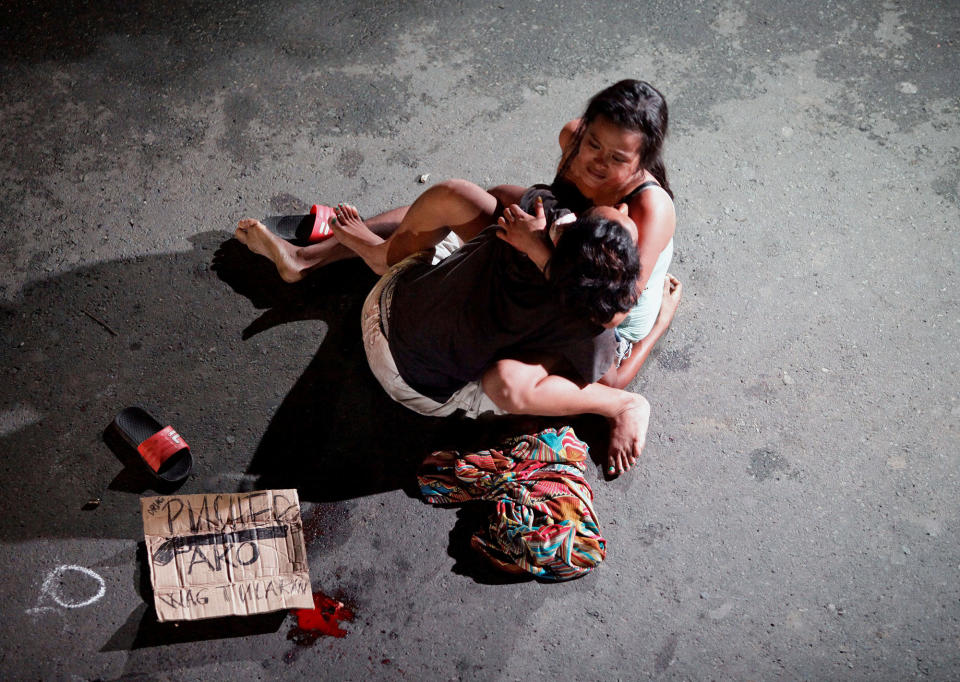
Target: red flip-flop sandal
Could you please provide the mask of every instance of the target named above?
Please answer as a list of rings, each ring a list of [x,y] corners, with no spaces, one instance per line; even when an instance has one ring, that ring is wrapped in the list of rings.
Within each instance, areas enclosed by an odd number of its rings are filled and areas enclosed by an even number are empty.
[[[333,233],[330,227],[330,221],[335,215],[334,209],[328,206],[314,204],[307,215],[269,216],[263,219],[263,224],[274,233],[289,241],[300,243],[316,243],[332,237]]]
[[[192,456],[185,440],[169,425],[164,427],[151,415],[140,407],[128,407],[120,412],[114,419],[111,425],[127,445],[137,452],[140,459],[152,475],[163,482],[172,483],[180,482],[187,478],[192,468]]]

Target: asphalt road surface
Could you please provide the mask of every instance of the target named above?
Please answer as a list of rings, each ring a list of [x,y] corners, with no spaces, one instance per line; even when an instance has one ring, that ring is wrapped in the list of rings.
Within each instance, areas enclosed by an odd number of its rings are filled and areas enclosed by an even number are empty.
[[[958,498],[960,275],[960,4],[953,2],[543,2],[89,2],[7,3],[0,9],[0,421],[1,675],[7,679],[791,679],[960,679],[960,560]],[[638,468],[609,482],[596,464],[587,470],[609,554],[593,573],[567,584],[509,580],[476,559],[467,542],[482,520],[474,510],[429,508],[415,495],[415,465],[435,447],[492,446],[513,424],[425,419],[393,404],[374,382],[359,346],[359,308],[374,279],[358,262],[345,262],[292,287],[230,237],[239,217],[300,212],[315,202],[351,201],[366,215],[411,202],[424,187],[446,178],[525,185],[551,179],[559,155],[557,133],[595,91],[623,77],[645,78],[663,90],[672,108],[666,160],[677,198],[676,273],[685,288],[675,323],[630,389],[648,397],[653,407],[648,444]],[[180,493],[295,486],[300,492],[313,589],[343,602],[353,615],[342,637],[288,638],[295,623],[284,613],[225,622],[156,624],[144,562],[139,497],[157,491],[129,472],[104,443],[101,433],[120,408],[141,404],[182,432],[196,455],[194,472]],[[573,425],[602,458],[605,423],[579,418]]]

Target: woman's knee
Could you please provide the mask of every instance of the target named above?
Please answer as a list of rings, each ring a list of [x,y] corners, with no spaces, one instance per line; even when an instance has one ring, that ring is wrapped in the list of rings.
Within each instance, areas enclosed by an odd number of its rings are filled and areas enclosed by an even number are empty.
[[[482,228],[491,223],[497,204],[496,199],[479,186],[466,180],[452,179],[440,182],[425,191],[415,204],[419,209],[420,213],[417,217],[418,222],[425,222],[450,227],[465,241],[474,237]]]
[[[485,207],[489,203],[496,201],[486,190],[472,182],[462,179],[447,179],[431,187],[429,191],[433,193],[439,198],[454,203],[458,203],[465,206]]]
[[[498,185],[488,189],[487,192],[492,196],[503,206],[507,206],[519,203],[527,188],[517,185]]]

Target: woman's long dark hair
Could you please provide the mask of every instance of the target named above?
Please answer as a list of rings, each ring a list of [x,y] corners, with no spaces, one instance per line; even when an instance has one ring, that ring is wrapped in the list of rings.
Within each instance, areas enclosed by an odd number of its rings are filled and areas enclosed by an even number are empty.
[[[667,192],[673,198],[662,157],[663,143],[668,131],[668,108],[663,95],[649,83],[639,80],[625,79],[610,86],[596,94],[589,102],[573,138],[570,152],[563,158],[558,175],[562,177],[579,151],[587,126],[602,115],[618,127],[643,134],[643,141],[639,154],[640,167],[648,171]]]

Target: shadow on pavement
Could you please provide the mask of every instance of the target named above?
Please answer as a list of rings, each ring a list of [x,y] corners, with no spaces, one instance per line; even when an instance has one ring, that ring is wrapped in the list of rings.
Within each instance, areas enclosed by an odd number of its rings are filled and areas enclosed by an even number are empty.
[[[320,502],[344,500],[396,489],[417,497],[416,469],[425,456],[436,449],[483,449],[540,421],[529,418],[464,419],[460,418],[432,418],[419,415],[389,399],[368,369],[360,332],[360,312],[367,292],[377,280],[358,259],[329,265],[296,285],[283,284],[274,272],[254,272],[251,266],[260,266],[264,259],[251,257],[245,247],[232,240],[221,245],[213,264],[219,277],[265,312],[243,331],[248,339],[274,326],[305,320],[324,320],[328,327],[320,349],[278,407],[245,473],[256,477],[258,488],[296,487],[302,500]]]
[[[323,526],[324,538],[342,542],[350,537],[350,498],[398,489],[417,497],[415,470],[424,457],[435,449],[476,450],[494,446],[506,437],[536,430],[550,423],[532,418],[467,419],[422,417],[389,400],[369,371],[360,339],[359,314],[365,295],[376,279],[358,261],[334,264],[297,285],[283,284],[269,263],[217,231],[193,236],[191,250],[95,264],[26,285],[15,300],[0,304],[0,375],[7,386],[0,403],[0,464],[8,480],[19,482],[20,496],[6,495],[0,503],[0,540],[14,542],[45,538],[142,538],[137,496],[146,492],[164,493],[151,478],[117,460],[102,439],[104,429],[124,406],[140,405],[185,436],[194,454],[194,472],[177,493],[207,492],[211,481],[232,481],[232,489],[296,487],[302,501],[315,503],[304,519]],[[149,606],[140,606],[105,646],[110,650],[251,634],[253,630],[275,631],[280,624],[271,617],[215,627],[158,624]],[[504,582],[484,562],[466,554],[475,512],[464,510],[451,536],[451,555],[458,559],[455,570],[481,582]],[[252,453],[229,445],[232,432],[242,436],[251,415],[272,414],[265,433],[250,432],[248,440],[258,443]],[[290,387],[288,352],[313,358]],[[280,335],[293,349],[272,345]],[[592,421],[576,420],[578,430]],[[251,320],[250,304],[260,312]]]
[[[225,639],[277,632],[287,617],[287,612],[283,611],[247,616],[233,616],[193,621],[159,622],[153,602],[145,542],[139,542],[137,550],[137,571],[135,578],[138,593],[144,601],[104,645],[99,651],[127,651],[183,643]]]
[[[15,299],[0,302],[0,375],[6,386],[0,401],[0,467],[36,505],[8,495],[0,503],[0,540],[21,541],[47,537],[137,538],[143,534],[132,495],[159,491],[156,482],[119,462],[102,439],[104,429],[124,406],[141,405],[164,423],[172,423],[191,445],[195,471],[178,493],[202,492],[211,478],[235,489],[250,484],[243,472],[259,478],[257,485],[298,487],[303,501],[330,502],[400,488],[412,493],[415,466],[431,448],[487,446],[515,428],[509,422],[425,419],[390,401],[369,372],[360,342],[359,309],[374,277],[357,262],[337,264],[297,285],[283,284],[271,265],[217,231],[193,236],[191,250],[95,264],[26,285]],[[248,425],[268,414],[274,415],[263,434]],[[288,360],[291,355],[312,358],[303,372]],[[256,444],[253,452],[229,444],[245,439]],[[101,504],[81,512],[94,498]]]

